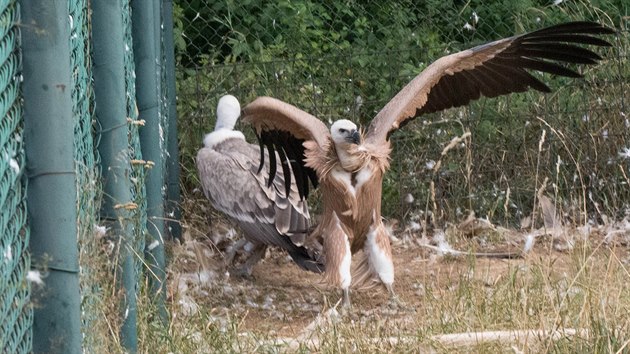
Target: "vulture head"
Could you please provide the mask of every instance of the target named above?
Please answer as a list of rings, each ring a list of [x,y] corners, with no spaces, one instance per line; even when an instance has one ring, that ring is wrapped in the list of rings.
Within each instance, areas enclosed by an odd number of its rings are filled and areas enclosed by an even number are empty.
[[[233,95],[225,95],[219,99],[216,113],[217,115],[215,127],[214,131],[205,135],[203,142],[205,147],[211,148],[227,139],[236,138],[246,140],[242,132],[233,130],[237,120],[241,114],[241,109],[239,101]]]
[[[361,143],[361,136],[355,123],[345,119],[335,121],[331,128],[331,135],[333,141],[337,147],[345,147],[349,144],[353,144],[357,145]]]
[[[334,144],[336,153],[342,168],[347,171],[355,171],[359,168],[364,165],[364,159],[358,157],[352,152],[361,149],[361,134],[355,123],[344,119],[334,122],[331,128],[331,137]]]
[[[221,97],[218,103],[217,108],[217,118],[215,128],[215,132],[222,129],[233,130],[237,120],[241,113],[241,108],[239,102],[236,97],[230,95],[226,95]]]

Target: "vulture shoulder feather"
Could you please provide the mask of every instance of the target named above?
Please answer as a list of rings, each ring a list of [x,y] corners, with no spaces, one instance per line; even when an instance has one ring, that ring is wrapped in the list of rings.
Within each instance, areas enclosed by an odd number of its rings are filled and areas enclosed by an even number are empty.
[[[277,161],[279,157],[285,178],[285,186],[291,185],[291,175],[295,176],[295,181],[299,194],[303,199],[307,197],[309,192],[309,182],[316,188],[318,183],[317,172],[311,165],[307,166],[305,159],[308,151],[313,152],[310,156],[323,156],[329,147],[330,137],[330,132],[324,123],[314,116],[292,105],[271,97],[259,97],[249,104],[243,110],[243,121],[252,125],[256,132],[261,148],[259,171],[265,166],[269,167],[268,182],[270,186],[274,182],[277,171]],[[265,160],[266,156],[270,159],[268,164]],[[263,154],[264,148],[266,148],[267,154]]]

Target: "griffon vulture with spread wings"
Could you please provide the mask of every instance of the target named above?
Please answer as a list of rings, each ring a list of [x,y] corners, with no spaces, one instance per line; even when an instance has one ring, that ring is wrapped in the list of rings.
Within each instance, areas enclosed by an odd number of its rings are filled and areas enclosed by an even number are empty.
[[[345,120],[336,121],[329,130],[319,119],[291,105],[270,97],[260,97],[245,107],[243,120],[253,125],[262,144],[270,151],[279,153],[286,180],[290,166],[302,198],[308,196],[309,182],[321,190],[323,213],[321,220],[313,235],[324,239],[325,275],[326,279],[343,290],[344,305],[350,306],[349,289],[352,278],[350,267],[351,254],[361,250],[365,252],[371,275],[383,283],[393,298],[394,267],[388,235],[381,218],[381,193],[383,176],[389,166],[390,134],[411,120],[424,114],[465,105],[481,96],[492,97],[533,89],[550,93],[550,88],[528,70],[569,77],[582,77],[563,63],[594,64],[602,58],[592,51],[578,45],[611,46],[595,36],[614,33],[614,31],[594,22],[571,22],[499,40],[443,57],[432,63],[392,98],[372,120],[366,133],[362,134],[352,122]],[[274,180],[276,161],[271,161],[269,184]]]
[[[304,248],[303,243],[309,228],[310,217],[306,201],[299,195],[295,180],[290,178],[290,169],[286,171],[288,178],[285,179],[284,170],[279,172],[270,185],[258,171],[261,149],[256,145],[247,143],[242,132],[233,129],[241,111],[239,102],[234,96],[226,95],[220,99],[217,108],[217,120],[214,131],[204,137],[204,147],[198,151],[196,162],[201,183],[205,194],[215,208],[228,216],[239,225],[243,232],[246,240],[254,244],[251,256],[236,274],[251,275],[252,267],[261,259],[268,245],[279,247],[287,251],[295,263],[304,269],[319,273],[324,270],[324,265],[319,261],[317,251]],[[232,262],[236,249],[240,246],[235,246],[228,254],[227,260],[228,265]],[[243,247],[243,241],[236,244]]]

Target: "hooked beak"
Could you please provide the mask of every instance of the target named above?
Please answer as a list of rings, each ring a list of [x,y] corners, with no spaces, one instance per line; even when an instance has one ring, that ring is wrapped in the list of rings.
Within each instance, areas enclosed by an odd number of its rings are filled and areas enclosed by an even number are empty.
[[[361,140],[361,136],[359,131],[357,130],[352,130],[350,135],[346,138],[347,141],[354,144],[360,144]]]

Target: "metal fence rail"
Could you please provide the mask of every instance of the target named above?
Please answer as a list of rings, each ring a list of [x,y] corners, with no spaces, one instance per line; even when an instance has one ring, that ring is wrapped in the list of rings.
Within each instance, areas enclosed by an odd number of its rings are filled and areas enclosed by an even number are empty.
[[[0,192],[0,347],[3,352],[14,353],[26,353],[32,350],[32,337],[31,326],[33,313],[29,303],[30,299],[30,284],[25,280],[30,267],[30,256],[27,248],[29,240],[29,232],[26,226],[25,181],[23,177],[25,164],[25,157],[23,135],[22,109],[19,97],[20,59],[18,50],[19,36],[19,10],[17,1],[4,1],[0,7],[0,107],[2,120],[0,126]]]
[[[150,85],[135,78],[139,61],[152,62],[163,68],[166,59],[163,23],[172,23],[169,11],[162,13],[162,2],[145,2],[152,10],[144,15],[152,24],[152,33],[135,33],[130,0],[120,0],[118,4],[94,4],[87,0],[55,0],[47,1],[18,0],[0,2],[0,108],[2,112],[0,131],[0,242],[0,353],[54,352],[72,353],[99,349],[137,351],[136,297],[145,283],[157,273],[165,274],[164,262],[156,264],[143,256],[152,242],[146,243],[148,226],[165,221],[166,189],[167,169],[160,169],[158,183],[148,195],[146,189],[147,173],[155,164],[165,168],[167,156],[177,156],[177,149],[167,153],[168,120],[175,117],[166,110],[174,92],[158,88],[175,85],[165,81],[174,76],[165,71]],[[114,6],[119,24],[118,42],[104,51],[94,49],[92,26],[95,21],[94,5]],[[165,111],[154,121],[140,119],[138,95],[152,100]],[[143,130],[164,134],[154,147],[153,160],[148,160],[139,138]],[[117,85],[110,86],[111,71],[95,70],[93,63],[107,63],[114,54],[119,60]],[[118,98],[114,125],[102,126],[99,115],[114,102],[108,99],[114,95]],[[102,162],[97,148],[111,146],[111,131],[120,132],[118,151]],[[124,179],[125,200],[113,199],[111,191],[103,186],[111,185],[112,179]],[[134,45],[148,39],[158,51],[141,57],[135,56]],[[147,218],[147,199],[152,200],[157,211]],[[147,298],[164,298],[165,292],[160,288]],[[177,200],[169,201],[169,212],[177,214]],[[105,36],[109,23],[100,22],[100,29]],[[177,199],[177,188],[172,187],[171,198]],[[100,84],[107,89],[95,91],[94,86]],[[123,348],[111,348],[111,343],[119,343]],[[161,244],[168,235],[163,233],[159,235]],[[102,212],[101,207],[106,205],[111,213]],[[112,334],[121,336],[120,340],[110,338]],[[114,284],[125,291],[119,293]],[[152,316],[145,314],[144,322]]]
[[[466,107],[424,117],[393,135],[392,168],[384,178],[384,216],[435,217],[439,224],[460,220],[470,211],[512,226],[532,212],[536,193],[547,177],[545,192],[556,198],[572,219],[581,222],[606,215],[622,216],[630,207],[630,193],[628,187],[628,159],[623,153],[630,136],[628,125],[628,80],[630,76],[629,5],[621,0],[594,4],[584,1],[560,2],[554,6],[529,3],[428,1],[424,2],[344,2],[284,1],[269,3],[217,3],[184,0],[177,2],[175,36],[178,61],[181,135],[196,143],[214,124],[216,102],[221,95],[230,92],[246,103],[261,95],[270,95],[289,102],[327,121],[344,118],[366,124],[395,93],[432,61],[444,55],[482,43],[569,20],[594,20],[617,29],[619,35],[606,37],[614,46],[597,50],[605,58],[599,65],[584,69],[585,80],[567,80],[548,76],[543,78],[555,92],[549,96],[533,92],[494,99],[482,99]],[[432,171],[445,145],[468,130],[473,136],[444,157],[440,171]],[[192,163],[198,145],[182,143],[182,160],[187,170],[194,171]],[[191,191],[197,186],[196,176],[190,173],[183,176],[185,186]],[[539,152],[542,131],[547,134]]]

